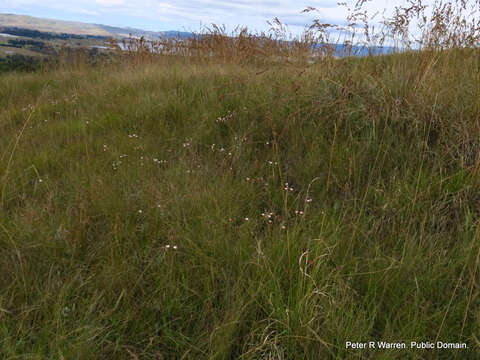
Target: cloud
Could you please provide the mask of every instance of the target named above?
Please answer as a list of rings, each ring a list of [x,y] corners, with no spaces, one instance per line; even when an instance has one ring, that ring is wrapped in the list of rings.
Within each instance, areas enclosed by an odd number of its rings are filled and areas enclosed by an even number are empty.
[[[96,11],[89,10],[85,9],[80,9],[77,11],[81,14],[92,16],[100,16],[101,14],[100,12]]]
[[[127,2],[124,0],[95,0],[96,3],[102,6],[120,6],[125,4]]]

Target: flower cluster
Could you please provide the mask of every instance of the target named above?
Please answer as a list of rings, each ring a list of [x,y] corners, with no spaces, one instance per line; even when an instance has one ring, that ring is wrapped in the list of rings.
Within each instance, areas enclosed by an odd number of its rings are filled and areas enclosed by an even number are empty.
[[[272,224],[275,217],[274,218],[274,214],[275,213],[266,211],[261,213],[261,217],[262,217],[270,224]]]
[[[29,111],[33,110],[34,106],[32,104],[28,104],[27,106],[22,108],[22,111],[25,112],[31,110]]]
[[[229,112],[224,116],[222,117],[218,117],[216,120],[217,123],[222,123],[226,122],[234,118],[235,113],[231,111],[227,111]]]
[[[119,159],[119,161],[114,161],[112,164],[112,166],[113,170],[117,170],[118,166],[122,163]]]

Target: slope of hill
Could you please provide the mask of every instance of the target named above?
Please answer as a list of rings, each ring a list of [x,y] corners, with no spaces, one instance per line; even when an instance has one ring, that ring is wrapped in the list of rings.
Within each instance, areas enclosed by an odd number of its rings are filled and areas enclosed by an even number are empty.
[[[48,19],[38,18],[24,15],[6,14],[0,14],[0,27],[13,27],[22,28],[41,31],[44,32],[65,33],[83,35],[112,36],[111,33],[99,26],[94,24],[89,24],[78,22],[65,21]]]
[[[97,24],[92,24],[80,22],[46,19],[23,15],[9,14],[0,14],[0,28],[4,28],[13,27],[25,29],[36,30],[44,32],[73,34],[78,35],[88,35],[112,37],[122,38],[123,37],[127,37],[131,34],[134,36],[144,36],[148,38],[152,38],[157,37],[163,34],[162,32],[156,32],[148,31],[132,28],[123,28]]]

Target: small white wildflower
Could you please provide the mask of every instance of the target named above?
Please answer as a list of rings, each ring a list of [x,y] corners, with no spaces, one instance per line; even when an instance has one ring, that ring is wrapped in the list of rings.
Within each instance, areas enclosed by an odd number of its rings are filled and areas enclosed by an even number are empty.
[[[174,250],[177,250],[178,248],[177,244],[176,246],[175,244],[173,247]]]
[[[138,209],[138,213],[141,214],[144,212],[140,209],[139,211]]]
[[[245,217],[245,221],[249,221],[249,218],[247,217]]]

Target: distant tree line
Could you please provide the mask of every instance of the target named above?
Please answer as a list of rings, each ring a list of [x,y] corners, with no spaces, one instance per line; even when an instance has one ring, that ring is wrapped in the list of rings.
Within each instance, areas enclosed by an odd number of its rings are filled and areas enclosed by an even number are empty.
[[[105,40],[109,37],[93,35],[82,35],[63,33],[58,33],[44,32],[36,30],[14,27],[0,27],[0,33],[3,33],[12,35],[36,38],[44,40],[51,40],[60,39],[64,40],[73,39],[94,39]]]
[[[52,52],[49,50],[51,50],[49,46],[43,42],[39,41],[32,40],[14,39],[10,39],[5,43],[0,43],[0,46],[8,47],[23,48],[27,46],[31,49],[30,50],[42,53],[47,53]]]
[[[20,48],[28,45],[33,46],[41,47],[45,46],[45,43],[40,41],[31,40],[15,39],[9,39],[7,44],[0,44],[0,46],[7,46]]]

